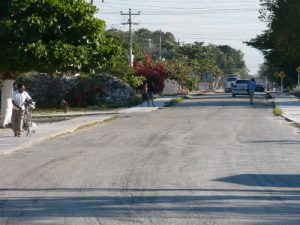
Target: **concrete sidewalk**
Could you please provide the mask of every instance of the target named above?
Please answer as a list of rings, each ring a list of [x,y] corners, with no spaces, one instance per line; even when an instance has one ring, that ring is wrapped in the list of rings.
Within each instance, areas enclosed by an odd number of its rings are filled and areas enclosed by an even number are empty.
[[[102,123],[103,122],[114,118],[119,115],[130,114],[144,113],[151,112],[157,110],[162,107],[168,102],[177,97],[165,97],[154,100],[155,106],[153,107],[148,107],[146,103],[140,106],[125,109],[108,111],[97,111],[79,112],[59,113],[55,113],[35,114],[33,119],[38,121],[42,118],[53,118],[47,122],[38,123],[35,129],[35,133],[31,136],[27,136],[23,134],[23,137],[14,137],[11,128],[0,129],[0,155],[9,154],[13,153],[13,152],[32,145],[36,143],[51,139],[65,134],[71,133],[79,129],[93,125]],[[64,118],[59,122],[48,122],[51,121],[56,121],[52,119],[55,118]],[[63,119],[66,117],[71,117],[68,119]]]
[[[103,116],[87,116],[77,117],[72,119],[59,122],[51,123],[47,123],[39,124],[34,128],[35,132],[32,136],[27,136],[24,134],[20,137],[14,137],[11,129],[2,129],[0,135],[0,155],[9,154],[13,152],[32,145],[36,143],[50,139],[59,136],[66,134],[71,133],[83,127],[91,125],[100,123],[106,120],[114,118],[111,116]]]
[[[282,110],[283,112],[282,116],[288,120],[289,120],[295,123],[300,124],[300,100],[296,97],[295,96],[283,93],[271,93],[274,99],[274,104]]]

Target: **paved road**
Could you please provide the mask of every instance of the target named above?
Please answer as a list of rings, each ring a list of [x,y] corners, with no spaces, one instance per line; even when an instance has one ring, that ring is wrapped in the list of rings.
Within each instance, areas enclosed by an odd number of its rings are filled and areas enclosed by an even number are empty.
[[[195,224],[210,225],[252,224],[259,225],[300,225],[300,154],[299,129],[291,126],[281,118],[272,116],[271,104],[260,97],[256,99],[256,103],[252,108],[248,104],[248,99],[244,97],[232,99],[227,95],[197,96],[174,107],[147,114],[132,115],[60,138],[36,145],[8,156],[0,156],[0,224],[31,224],[35,225],[46,224],[94,225],[98,224],[109,225],[124,225],[131,224],[176,225]]]

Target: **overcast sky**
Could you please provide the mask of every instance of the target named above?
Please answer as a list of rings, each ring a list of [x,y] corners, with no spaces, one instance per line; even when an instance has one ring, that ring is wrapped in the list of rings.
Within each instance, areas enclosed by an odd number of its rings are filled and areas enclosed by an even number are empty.
[[[104,0],[104,4],[101,0],[94,0],[94,4],[99,8],[99,12],[98,17],[106,21],[107,28],[116,28],[124,30],[128,30],[128,26],[124,26],[120,23],[127,22],[128,16],[120,16],[120,11],[127,12],[130,7],[135,12],[141,11],[139,16],[133,16],[133,21],[140,24],[133,27],[136,30],[143,27],[152,30],[160,30],[173,33],[180,42],[191,43],[195,41],[204,41],[202,42],[223,45],[229,45],[235,48],[242,50],[245,55],[246,64],[252,74],[256,74],[259,66],[263,61],[263,56],[256,50],[248,47],[242,42],[253,38],[265,29],[265,25],[258,20],[259,0],[171,0]]]

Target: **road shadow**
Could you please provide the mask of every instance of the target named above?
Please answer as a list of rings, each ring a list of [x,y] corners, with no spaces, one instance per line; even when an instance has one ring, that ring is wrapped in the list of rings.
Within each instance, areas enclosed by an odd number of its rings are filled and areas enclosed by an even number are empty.
[[[277,103],[281,106],[279,107],[299,107],[300,105],[300,101],[283,101],[285,102],[281,101]]]
[[[272,189],[268,190],[252,189],[247,190],[237,189],[130,189],[106,188],[66,188],[24,189],[13,188],[11,189],[1,189],[0,192],[22,191],[22,197],[2,197],[0,200],[0,217],[36,218],[53,217],[89,217],[126,218],[130,217],[141,218],[160,216],[173,218],[175,214],[179,218],[189,218],[193,217],[198,218],[208,213],[212,215],[223,215],[223,216],[236,214],[240,216],[253,216],[265,218],[275,221],[282,220],[287,221],[289,220],[300,221],[300,195],[299,191],[287,190],[276,190]],[[278,204],[278,201],[285,201],[285,204]],[[161,192],[156,194],[152,192]],[[35,195],[39,197],[32,197]]]
[[[300,141],[296,140],[259,140],[257,141],[249,141],[248,143],[266,144],[300,144]]]
[[[228,183],[232,183],[247,186],[263,187],[290,188],[300,188],[300,175],[297,174],[293,175],[283,175],[263,174],[242,174],[240,175],[232,176],[218,179],[214,181],[219,181]]]
[[[272,107],[271,103],[260,102],[256,102],[254,99],[254,104],[250,106],[248,101],[243,100],[227,101],[192,101],[187,100],[171,107],[183,108],[186,107],[240,107],[244,108],[248,107],[253,108],[270,108]]]
[[[265,100],[265,96],[263,95],[259,95],[254,98],[254,105],[250,106],[249,101],[249,96],[237,96],[233,98],[229,95],[219,95],[213,96],[215,95],[201,96],[193,96],[190,98],[186,99],[182,102],[171,107],[183,108],[186,107],[241,107],[246,108],[244,107],[257,108],[270,108],[272,107],[272,103],[268,101]]]
[[[244,193],[242,192],[249,193],[254,193],[263,194],[267,193],[278,194],[291,194],[300,195],[300,190],[282,189],[225,189],[219,189],[197,188],[159,188],[125,188],[127,189],[119,188],[1,188],[0,193],[3,192],[43,192],[52,193],[59,192],[63,193],[64,192],[68,193],[87,192],[120,192],[124,193],[129,192],[127,193],[135,192],[139,193],[148,192],[179,192],[177,193],[184,192],[222,192],[226,193],[235,192]]]

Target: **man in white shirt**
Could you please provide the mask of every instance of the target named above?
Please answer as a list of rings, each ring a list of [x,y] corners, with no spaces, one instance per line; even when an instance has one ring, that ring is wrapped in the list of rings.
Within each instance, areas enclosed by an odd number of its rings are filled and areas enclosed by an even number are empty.
[[[29,95],[25,90],[25,85],[21,83],[21,84],[18,85],[18,89],[17,90],[13,92],[12,96],[13,110],[11,122],[12,124],[12,128],[14,132],[14,135],[20,137],[23,125],[23,121],[25,106],[25,102],[30,100],[32,99]]]

